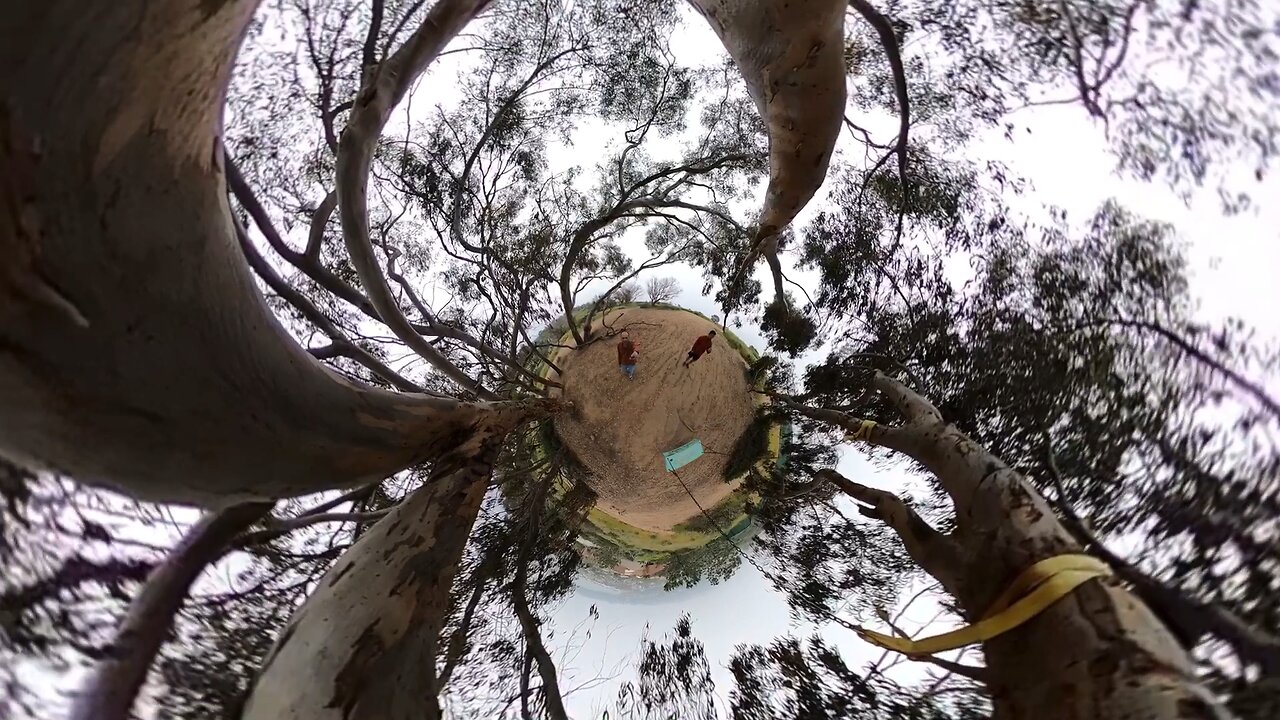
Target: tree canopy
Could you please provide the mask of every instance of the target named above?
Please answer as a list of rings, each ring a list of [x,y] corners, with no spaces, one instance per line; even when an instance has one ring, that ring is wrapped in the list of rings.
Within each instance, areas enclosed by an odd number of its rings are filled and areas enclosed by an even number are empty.
[[[554,353],[613,337],[601,311],[621,301],[676,302],[683,288],[665,272],[692,268],[728,324],[760,327],[770,352],[748,369],[767,420],[792,425],[784,461],[748,472],[749,512],[760,535],[741,544],[704,509],[719,538],[672,554],[663,583],[671,590],[724,581],[749,565],[783,595],[793,616],[825,630],[738,647],[732,658],[708,658],[687,615],[660,641],[646,637],[611,710],[618,717],[1022,717],[1102,705],[1116,717],[1130,702],[1154,718],[1221,713],[1263,719],[1280,712],[1280,403],[1274,390],[1280,347],[1242,322],[1199,314],[1181,231],[1109,201],[1082,224],[1008,167],[981,156],[982,141],[1025,133],[1037,108],[1067,104],[1103,133],[1117,173],[1191,197],[1215,193],[1224,213],[1249,212],[1280,143],[1277,10],[1263,2],[828,0],[717,0],[563,3],[546,0],[233,0],[223,3],[123,1],[89,11],[72,2],[19,3],[0,11],[0,242],[9,258],[0,286],[0,716],[123,719],[142,709],[170,718],[359,717],[574,717],[575,695],[617,679],[576,675],[575,660],[600,613],[567,630],[557,614],[586,561],[579,533],[595,501],[591,478],[565,449],[544,441],[565,405]],[[1019,571],[1050,556],[1099,557],[1111,570],[1020,627],[955,656],[884,656],[859,667],[830,638],[900,623],[889,611],[929,598],[953,624],[976,623]],[[912,484],[886,490],[836,472],[842,442],[883,468],[909,468]],[[51,693],[30,679],[76,669],[84,685]],[[727,668],[733,686],[716,688],[712,668]]]

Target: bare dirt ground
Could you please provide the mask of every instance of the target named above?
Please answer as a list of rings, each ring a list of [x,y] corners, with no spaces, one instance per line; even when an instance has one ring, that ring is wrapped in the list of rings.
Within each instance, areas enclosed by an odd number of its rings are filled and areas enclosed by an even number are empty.
[[[666,531],[701,512],[688,492],[708,511],[737,487],[723,480],[724,467],[733,446],[752,420],[754,407],[744,373],[746,362],[723,338],[723,328],[685,311],[633,307],[611,312],[606,319],[616,330],[626,326],[640,353],[635,380],[628,380],[617,365],[616,337],[601,340],[576,351],[562,351],[556,360],[563,370],[564,396],[575,404],[576,412],[561,414],[555,422],[558,435],[593,475],[592,487],[599,495],[598,508],[634,526],[656,532]],[[673,473],[664,470],[662,453],[696,438],[703,442],[705,455]],[[686,369],[681,366],[694,339],[712,329],[718,330],[711,352]]]

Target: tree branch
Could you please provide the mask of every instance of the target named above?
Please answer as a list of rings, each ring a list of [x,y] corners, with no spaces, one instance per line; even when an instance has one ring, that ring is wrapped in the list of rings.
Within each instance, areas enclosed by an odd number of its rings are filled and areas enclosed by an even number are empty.
[[[235,536],[268,513],[274,503],[246,503],[208,514],[188,530],[166,559],[151,572],[138,594],[134,597],[105,657],[92,672],[74,701],[69,716],[71,720],[129,720],[134,701],[161,646],[168,635],[192,585],[205,569],[223,555]]]
[[[991,675],[987,668],[967,665],[934,656],[911,657],[912,660],[923,661],[966,678],[985,684],[991,680]]]
[[[313,214],[309,231],[308,243],[303,255],[306,261],[313,264],[318,263],[319,256],[323,242],[324,232],[331,217],[337,205],[337,191],[331,191],[326,196]],[[241,193],[237,190],[237,197],[240,198]],[[243,179],[239,180],[243,186]],[[247,186],[243,187],[247,192]]]
[[[461,227],[462,213],[462,197],[466,191],[468,180],[472,169],[484,147],[492,136],[501,121],[539,76],[563,57],[579,51],[579,47],[571,47],[548,58],[534,68],[520,86],[507,97],[487,125],[464,162],[463,168],[456,180],[458,184],[451,206],[450,217],[450,226],[451,240],[471,252],[484,255],[488,253],[482,248],[465,242]]]
[[[589,337],[593,318],[599,312],[604,301],[621,287],[644,271],[679,261],[680,255],[688,246],[683,246],[674,253],[667,255],[665,259],[658,260],[663,256],[655,256],[644,262],[630,273],[622,277],[612,286],[602,294],[592,307],[582,324],[582,332],[585,337]]]
[[[931,655],[924,655],[920,656],[906,656],[909,660],[928,663],[948,671],[981,683],[988,683],[991,679],[990,672],[984,667],[970,666],[954,661],[948,660]],[[897,634],[904,639],[911,637],[896,624],[895,620],[880,610],[880,618]],[[885,651],[887,655],[891,651]],[[923,590],[916,597],[920,596]]]
[[[1111,551],[1088,527],[1076,512],[1066,495],[1065,486],[1048,431],[1043,429],[1046,463],[1057,497],[1057,504],[1067,528],[1080,544],[1111,566],[1120,577],[1132,585],[1136,594],[1152,607],[1164,622],[1172,626],[1180,638],[1190,646],[1196,645],[1205,634],[1212,634],[1227,642],[1245,662],[1257,663],[1268,676],[1280,675],[1280,636],[1252,626],[1236,614],[1220,605],[1200,602],[1156,579]]]
[[[368,369],[376,375],[404,392],[434,395],[396,372],[380,360],[350,341],[333,322],[318,309],[313,303],[275,273],[274,269],[263,259],[244,232],[240,224],[235,222],[236,231],[244,256],[255,273],[279,296],[301,312],[305,318],[333,340],[330,349],[333,354],[350,358]]]
[[[909,97],[904,65],[897,38],[890,20],[876,9],[868,0],[849,0],[849,4],[876,30],[890,65],[893,77],[895,93],[899,107],[899,133],[894,148],[899,160],[898,169],[905,198],[908,187],[907,172],[907,150],[910,121]]]
[[[294,531],[317,524],[333,522],[365,524],[377,521],[389,513],[392,508],[368,512],[324,513],[305,515],[285,520],[272,520],[265,529],[243,534],[235,539],[235,544],[240,547],[264,543]]]
[[[848,479],[833,469],[824,469],[817,472],[817,477],[832,483],[844,493],[860,503],[859,510],[864,516],[879,520],[890,526],[901,539],[911,557],[923,569],[939,581],[950,594],[956,595],[959,588],[959,578],[963,577],[966,564],[961,548],[946,535],[933,528],[895,494],[865,486]]]
[[[896,379],[877,370],[871,384],[911,423],[939,423],[944,422],[941,414],[934,405],[922,396]]]
[[[806,417],[833,425],[842,429],[848,433],[861,433],[865,419],[841,411],[828,408],[819,408],[807,405],[792,396],[774,392],[764,392],[769,396],[784,406]],[[900,451],[907,452],[901,443],[901,429],[877,423],[876,422],[864,439],[869,443]]]
[[[1108,318],[1104,322],[1148,331],[1163,337],[1181,351],[1225,377],[1232,383],[1250,395],[1278,419],[1280,419],[1280,401],[1270,396],[1263,387],[1247,378],[1208,355],[1175,332],[1158,323],[1141,320],[1128,320],[1121,318]]]
[[[373,493],[382,482],[374,482],[343,493],[331,499],[300,513],[298,517],[303,517],[325,513],[342,504],[349,502],[357,503],[362,501]]]
[[[372,0],[371,17],[371,22],[366,35],[362,53],[362,70],[370,73],[377,60],[377,39],[381,29],[384,11],[384,0]]]
[[[663,195],[648,195],[619,202],[606,212],[582,224],[574,233],[562,264],[558,282],[561,293],[561,300],[569,330],[578,344],[582,344],[585,339],[573,315],[575,294],[571,289],[572,271],[579,258],[589,245],[596,234],[615,221],[633,211],[644,209],[679,208],[710,212],[723,219],[723,215],[704,206],[692,204],[678,199],[669,199]],[[710,172],[709,168],[701,172]]]
[[[437,679],[437,694],[444,693],[453,672],[464,655],[466,650],[470,629],[475,613],[487,587],[489,577],[485,573],[490,565],[486,564],[477,570],[480,576],[475,582],[475,586],[464,610],[457,630],[450,635],[443,664]]]
[[[511,599],[522,629],[528,653],[534,660],[542,683],[542,692],[546,713],[554,720],[569,720],[559,686],[557,670],[555,664],[542,639],[539,620],[532,614],[527,595],[527,579],[532,547],[539,534],[541,516],[545,506],[547,488],[550,484],[550,474],[541,482],[535,498],[527,509],[528,517],[528,528],[517,559],[516,574],[510,590]]]
[[[340,140],[337,158],[337,188],[344,239],[353,264],[382,320],[400,340],[461,387],[482,399],[493,400],[496,396],[458,368],[446,357],[417,333],[402,313],[375,258],[368,223],[367,189],[374,148],[392,111],[418,77],[462,27],[483,9],[487,0],[441,0],[433,6],[417,31],[379,67],[361,91]]]
[[[430,332],[440,337],[448,337],[459,341],[477,350],[483,355],[495,360],[531,380],[550,387],[563,387],[560,383],[540,377],[508,354],[474,337],[460,328],[440,323],[420,299],[417,293],[403,275],[396,270],[395,264],[400,251],[387,246],[387,275],[401,287],[410,301],[418,311]],[[538,391],[525,385],[533,392]]]

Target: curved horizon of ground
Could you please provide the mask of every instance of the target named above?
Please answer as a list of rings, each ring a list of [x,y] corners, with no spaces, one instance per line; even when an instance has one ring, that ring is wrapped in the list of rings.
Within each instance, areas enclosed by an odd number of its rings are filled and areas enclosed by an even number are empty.
[[[751,394],[746,370],[760,355],[727,329],[698,312],[673,305],[649,303],[629,303],[609,308],[603,316],[598,316],[586,349],[576,348],[570,333],[548,328],[546,340],[557,343],[550,359],[565,371],[568,397],[575,399],[574,367],[589,371],[586,383],[602,389],[594,398],[576,397],[579,406],[585,398],[592,407],[579,409],[595,416],[584,422],[558,422],[553,438],[540,438],[540,444],[564,442],[576,456],[583,447],[590,458],[575,458],[594,479],[591,485],[601,497],[589,514],[582,535],[588,553],[600,564],[633,574],[656,573],[674,553],[699,549],[724,534],[739,538],[752,526],[746,511],[747,493],[737,491],[749,468],[727,483],[723,474],[729,451],[756,418],[756,409],[764,398]],[[707,452],[675,476],[661,467],[661,444],[680,445],[690,434],[700,434]],[[627,381],[618,369],[614,349],[616,333],[627,324],[640,346],[641,358],[636,381]],[[648,428],[641,438],[633,427],[620,434],[616,410],[611,418],[605,406],[630,390],[632,401],[644,405]],[[694,338],[712,326],[717,330],[717,349],[687,370],[679,366]],[[767,427],[765,446],[751,465],[774,463],[780,454],[781,428],[776,423]],[[703,411],[710,396],[728,391],[729,395],[712,400],[741,399],[728,421],[715,417],[726,413],[717,404],[710,418]],[[617,453],[620,438],[645,446]],[[560,375],[540,361],[538,371],[560,380]],[[585,306],[574,313],[580,321],[589,310]],[[653,407],[654,403],[673,403],[676,407]],[[626,477],[615,477],[619,469]]]

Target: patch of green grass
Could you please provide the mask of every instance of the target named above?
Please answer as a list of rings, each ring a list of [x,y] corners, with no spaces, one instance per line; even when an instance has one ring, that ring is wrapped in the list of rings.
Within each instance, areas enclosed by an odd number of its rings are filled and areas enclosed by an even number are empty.
[[[685,531],[677,529],[669,533],[654,533],[637,528],[604,511],[592,507],[588,514],[587,520],[597,531],[616,543],[644,550],[665,552],[699,547],[707,542],[707,533]]]

